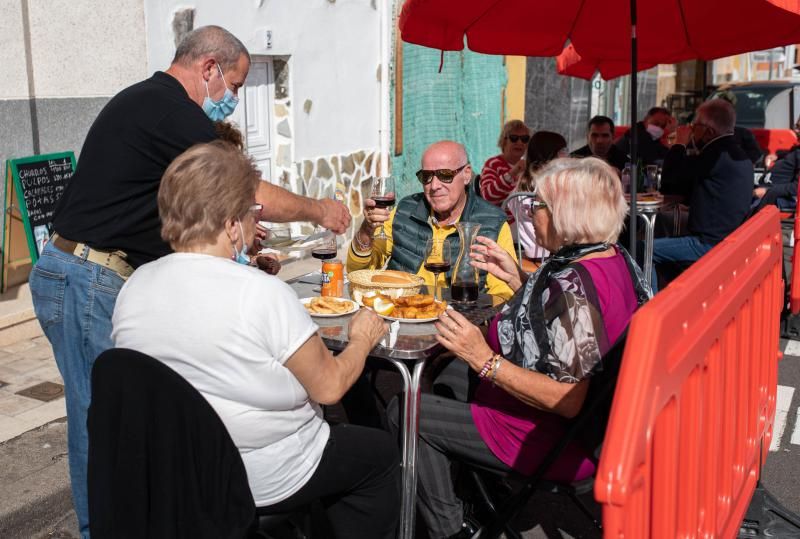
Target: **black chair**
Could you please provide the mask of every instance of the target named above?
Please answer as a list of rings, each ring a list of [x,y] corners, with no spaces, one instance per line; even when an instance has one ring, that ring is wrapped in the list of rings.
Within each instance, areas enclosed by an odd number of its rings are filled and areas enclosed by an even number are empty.
[[[504,473],[469,462],[461,462],[467,467],[467,475],[475,484],[479,500],[489,515],[489,521],[482,525],[471,539],[497,538],[503,530],[510,539],[519,539],[523,537],[508,524],[522,509],[536,491],[546,491],[569,496],[576,505],[594,524],[599,529],[603,528],[601,523],[579,497],[592,491],[594,484],[594,477],[571,483],[544,480],[544,477],[570,443],[577,439],[599,459],[622,358],[627,334],[627,329],[603,358],[601,371],[592,377],[587,396],[580,413],[570,421],[564,435],[548,453],[534,473],[526,477],[515,473]],[[487,476],[504,481],[507,486],[510,482],[518,486],[500,502],[494,500],[495,496],[487,486]]]
[[[482,198],[482,195],[480,187],[480,181],[481,179],[480,174],[476,174],[472,182],[473,183],[475,192],[478,197]]]
[[[241,457],[222,421],[202,395],[180,375],[162,363],[142,353],[125,349],[112,349],[102,353],[96,360],[92,373],[92,401],[88,415],[89,446],[88,475],[90,530],[95,539],[110,537],[231,538],[264,537],[267,532],[285,525],[291,515],[283,514],[258,518]]]

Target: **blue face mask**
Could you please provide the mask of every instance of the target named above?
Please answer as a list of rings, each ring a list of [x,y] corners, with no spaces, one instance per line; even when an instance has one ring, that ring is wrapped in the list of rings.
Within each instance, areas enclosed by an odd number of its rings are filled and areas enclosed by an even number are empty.
[[[247,254],[248,247],[246,243],[245,244],[243,229],[241,222],[237,220],[240,229],[240,233],[242,238],[242,247],[240,251],[236,246],[236,242],[233,243],[234,257],[233,256],[234,261],[240,264],[246,265],[250,265],[250,258]]]
[[[217,101],[211,100],[208,88],[208,82],[204,80],[208,96],[204,99],[202,107],[206,115],[213,121],[220,121],[233,113],[239,100],[228,87],[219,64],[217,64],[218,69],[225,85],[225,92],[222,98]]]

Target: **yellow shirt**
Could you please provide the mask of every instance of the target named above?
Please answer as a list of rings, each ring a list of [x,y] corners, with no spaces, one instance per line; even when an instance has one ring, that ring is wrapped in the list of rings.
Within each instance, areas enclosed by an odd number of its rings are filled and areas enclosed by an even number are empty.
[[[382,268],[391,256],[393,247],[392,224],[394,219],[396,208],[391,211],[389,220],[384,223],[384,229],[387,239],[373,239],[371,254],[363,256],[356,252],[355,241],[351,242],[348,252],[346,266],[348,271]],[[506,283],[488,273],[486,281],[487,293],[508,300],[514,293]],[[496,242],[516,260],[511,231],[508,223],[503,223]],[[433,232],[433,239],[443,239],[453,234],[457,234],[457,228],[453,225],[441,226],[431,221]],[[423,278],[427,285],[432,286],[435,275],[425,269],[422,263],[416,274]],[[448,286],[445,274],[439,274],[439,286]],[[414,273],[414,268],[405,268],[407,272]],[[379,233],[380,227],[375,232],[376,237]],[[457,252],[452,254],[457,257]]]

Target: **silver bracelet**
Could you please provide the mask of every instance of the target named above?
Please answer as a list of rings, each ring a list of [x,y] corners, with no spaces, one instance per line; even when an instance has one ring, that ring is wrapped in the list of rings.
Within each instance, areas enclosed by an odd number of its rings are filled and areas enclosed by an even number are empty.
[[[353,241],[356,247],[356,254],[360,254],[364,253],[369,254],[372,250],[372,244],[365,244],[360,241],[359,236],[359,231],[356,232],[353,237]]]
[[[501,356],[500,358],[498,358],[497,362],[492,372],[491,379],[493,387],[495,385],[496,377],[500,369],[503,359]]]

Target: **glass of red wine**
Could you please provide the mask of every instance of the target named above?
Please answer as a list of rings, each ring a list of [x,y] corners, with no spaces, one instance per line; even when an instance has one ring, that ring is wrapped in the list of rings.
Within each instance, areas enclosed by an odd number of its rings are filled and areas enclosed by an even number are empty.
[[[393,177],[385,177],[383,178],[374,178],[372,184],[370,198],[375,202],[375,206],[379,208],[389,208],[395,206],[395,181]],[[378,239],[387,239],[383,225],[381,225],[379,233],[375,238]]]
[[[329,260],[336,258],[337,254],[337,249],[336,236],[331,230],[325,230],[325,235],[314,244],[311,253],[312,257],[318,259],[324,263]]]
[[[449,239],[429,239],[426,243],[426,255],[424,263],[424,268],[428,271],[434,274],[434,301],[441,301],[441,292],[439,284],[439,274],[446,273],[451,269],[451,245]]]

